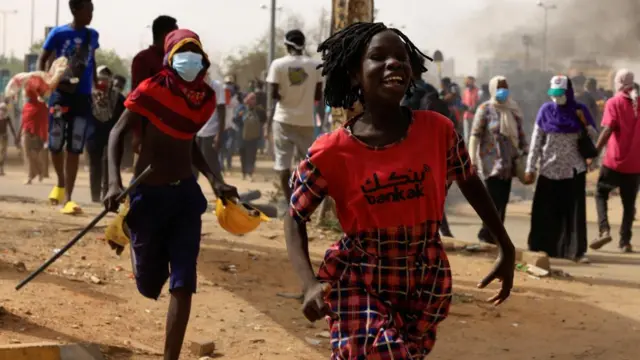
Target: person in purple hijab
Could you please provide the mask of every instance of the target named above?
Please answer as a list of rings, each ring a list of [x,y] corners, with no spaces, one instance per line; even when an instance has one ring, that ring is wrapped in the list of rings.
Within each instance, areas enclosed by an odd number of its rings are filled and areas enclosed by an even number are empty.
[[[530,251],[542,251],[552,257],[569,259],[586,264],[589,260],[584,256],[587,250],[586,215],[586,174],[588,170],[587,160],[583,158],[578,148],[578,141],[585,128],[589,137],[595,142],[598,136],[593,118],[586,105],[576,102],[571,80],[565,75],[551,78],[548,94],[552,101],[543,104],[538,113],[530,145],[525,177],[528,183],[533,183],[537,176],[536,188],[532,207],[531,226],[528,242]]]
[[[576,110],[582,110],[586,121],[595,129],[596,125],[586,105],[576,101],[572,83],[566,76],[555,76],[552,80],[552,84],[547,94],[551,97],[551,101],[543,104],[538,113],[536,123],[545,133],[573,133],[580,132],[583,127],[580,120],[576,115]],[[557,86],[554,82],[560,82]]]

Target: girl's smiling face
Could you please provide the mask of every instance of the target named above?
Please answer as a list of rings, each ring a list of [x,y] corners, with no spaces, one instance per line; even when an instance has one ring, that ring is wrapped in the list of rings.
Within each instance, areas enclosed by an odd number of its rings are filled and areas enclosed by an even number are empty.
[[[366,103],[381,103],[398,105],[404,96],[410,84],[412,74],[410,58],[405,44],[397,34],[388,29],[377,34],[372,38],[363,55],[361,67],[356,79],[363,92]]]

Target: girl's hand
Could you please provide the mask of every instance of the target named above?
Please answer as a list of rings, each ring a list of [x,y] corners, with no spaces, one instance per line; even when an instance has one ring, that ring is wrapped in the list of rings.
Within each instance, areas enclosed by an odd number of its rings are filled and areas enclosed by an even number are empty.
[[[501,289],[497,294],[487,300],[489,302],[497,306],[504,302],[509,297],[511,289],[512,289],[515,269],[515,248],[512,246],[503,250],[501,247],[499,255],[493,268],[489,274],[478,284],[478,288],[482,289],[497,279],[501,281]],[[508,243],[512,243],[509,239]]]
[[[534,173],[529,172],[525,173],[524,183],[527,185],[533,184],[535,180],[536,174]]]
[[[334,319],[338,316],[334,313],[333,313],[329,306],[324,300],[326,296],[331,290],[331,286],[326,283],[319,283],[319,282],[307,288],[304,292],[304,296],[302,310],[305,316],[310,322],[314,322],[328,316]]]

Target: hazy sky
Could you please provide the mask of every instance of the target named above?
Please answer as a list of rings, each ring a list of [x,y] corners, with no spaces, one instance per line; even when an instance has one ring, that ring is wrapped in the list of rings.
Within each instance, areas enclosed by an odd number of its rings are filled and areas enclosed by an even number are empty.
[[[235,51],[239,47],[250,44],[266,32],[269,22],[269,12],[260,8],[260,4],[269,4],[268,0],[94,0],[95,10],[92,26],[100,32],[100,43],[102,48],[111,48],[126,56],[131,56],[151,42],[151,30],[146,28],[158,14],[167,14],[177,18],[180,26],[192,29],[199,33],[207,50],[212,53],[214,59]],[[446,57],[456,56],[457,73],[475,71],[475,51],[467,42],[460,39],[459,25],[468,17],[479,11],[488,0],[376,0],[376,6],[379,10],[378,20],[407,28],[403,31],[421,48],[430,50],[441,49]],[[17,14],[8,16],[7,53],[13,53],[19,56],[28,50],[31,31],[31,0],[0,0],[0,10],[18,10]],[[330,9],[331,0],[279,0],[278,5],[284,8],[284,12],[300,15],[308,26],[317,23],[321,8]],[[35,0],[35,40],[42,38],[45,26],[55,24],[55,0]],[[71,20],[67,0],[60,0],[60,21],[63,25]],[[535,0],[501,0],[513,3],[530,3],[530,12],[536,11]]]

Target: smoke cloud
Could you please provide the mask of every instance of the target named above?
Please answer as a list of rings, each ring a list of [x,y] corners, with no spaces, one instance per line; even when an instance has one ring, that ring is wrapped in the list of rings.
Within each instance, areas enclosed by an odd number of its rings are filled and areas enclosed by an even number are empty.
[[[577,59],[591,58],[610,62],[624,60],[634,60],[640,56],[640,0],[544,0],[543,4],[556,6],[556,8],[548,10],[548,29],[547,46],[549,63]],[[536,0],[514,2],[506,0],[484,0],[486,4],[485,8],[471,16],[459,29],[459,38],[476,51],[477,55],[490,57],[498,55],[511,56],[524,53],[523,36],[530,36],[532,40],[530,49],[532,56],[540,56],[543,47],[544,9],[538,5]]]

